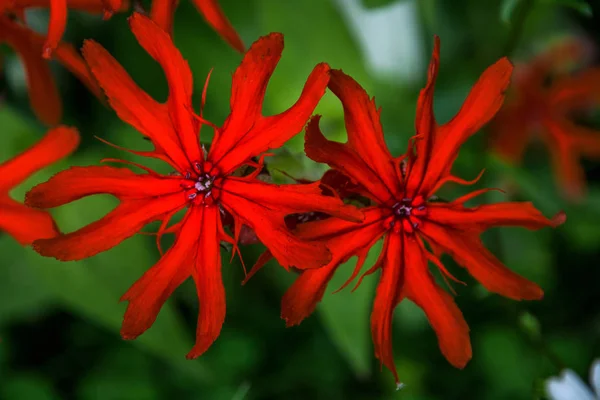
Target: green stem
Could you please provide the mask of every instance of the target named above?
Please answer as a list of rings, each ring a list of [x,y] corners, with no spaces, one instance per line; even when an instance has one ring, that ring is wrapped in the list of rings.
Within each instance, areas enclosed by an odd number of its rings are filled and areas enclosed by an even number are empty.
[[[535,0],[523,0],[521,4],[518,8],[518,12],[514,19],[507,41],[504,48],[503,55],[506,56],[510,56],[517,46],[519,42],[522,35],[527,18],[529,14],[533,7]]]

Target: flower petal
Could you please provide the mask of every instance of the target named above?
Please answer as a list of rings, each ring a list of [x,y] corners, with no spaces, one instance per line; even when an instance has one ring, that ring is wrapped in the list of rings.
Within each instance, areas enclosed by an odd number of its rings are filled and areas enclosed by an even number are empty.
[[[94,76],[104,91],[109,100],[110,105],[116,112],[119,117],[151,140],[159,153],[164,154],[171,160],[171,164],[180,171],[185,171],[189,166],[189,162],[182,149],[170,117],[168,107],[155,101],[135,83],[119,63],[99,44],[91,40],[85,40],[83,47],[83,55]]]
[[[325,163],[347,176],[353,181],[363,186],[373,199],[382,205],[394,200],[394,194],[382,179],[382,177],[349,145],[327,140],[323,135],[319,127],[320,116],[317,115],[310,120],[306,128],[305,147],[305,151],[308,157],[317,162]],[[388,160],[391,165],[391,159]]]
[[[499,112],[492,122],[491,126],[490,145],[492,149],[502,157],[512,163],[518,163],[523,157],[532,132],[529,123],[525,122],[530,118],[524,114],[529,114],[529,109],[524,107],[520,104],[507,104]]]
[[[79,135],[76,129],[63,126],[49,130],[45,136],[38,142],[31,147],[12,159],[0,164],[0,190],[5,191],[20,183],[37,171],[55,162],[71,153],[78,146],[80,139]]]
[[[48,29],[47,38],[42,50],[42,56],[47,59],[50,59],[52,53],[58,45],[66,29],[67,17],[67,0],[50,0],[50,19]]]
[[[579,154],[573,146],[573,144],[569,137],[569,132],[565,130],[563,126],[553,121],[547,120],[545,123],[546,128],[549,129],[550,135],[545,135],[544,138],[548,146],[552,159],[553,168],[558,181],[566,195],[573,200],[577,200],[582,198],[586,188],[585,172],[579,160]]]
[[[483,231],[495,226],[518,226],[533,230],[540,229],[546,227],[554,227],[564,223],[565,219],[564,213],[560,213],[552,219],[547,218],[530,202],[505,202],[501,203],[482,205],[471,208],[466,208],[461,206],[453,207],[443,204],[431,204],[427,209],[427,219],[433,221],[438,224],[447,225],[457,229],[468,229],[474,226],[478,231]]]
[[[36,43],[32,38],[32,32],[25,28],[20,26],[4,17],[0,17],[0,21],[1,41],[6,42],[17,54],[23,63],[26,75],[26,80],[29,91],[29,99],[31,107],[38,118],[46,125],[55,125],[59,123],[62,113],[62,104],[58,89],[52,76],[49,67],[41,56],[41,43]]]
[[[437,336],[440,348],[443,354],[454,367],[463,368],[471,358],[472,352],[469,335],[469,328],[460,310],[456,305],[452,297],[436,284],[428,266],[428,262],[421,244],[411,237],[406,237],[405,242],[405,261],[403,294],[418,305],[425,313]]]
[[[82,57],[74,47],[69,44],[63,43],[59,43],[57,47],[53,50],[52,57],[68,70],[78,79],[99,99],[103,100],[104,96],[102,90]]]
[[[177,5],[177,0],[152,0],[150,15],[150,18],[162,29],[169,34],[172,34],[172,27],[173,23],[174,15]]]
[[[177,234],[174,244],[154,266],[150,269],[121,297],[121,301],[129,301],[124,317],[120,335],[125,339],[130,340],[136,338],[152,326],[161,308],[178,286],[191,276],[194,262],[199,244],[198,235],[198,228],[202,223],[203,207],[192,207],[187,213]]]
[[[220,242],[218,236],[220,221],[219,207],[204,207],[198,242],[197,252],[194,258],[195,264],[192,274],[196,285],[200,306],[196,334],[196,343],[187,356],[188,359],[195,358],[201,355],[209,348],[219,335],[225,318],[226,308],[225,290],[222,282],[221,267]]]
[[[365,90],[352,78],[339,70],[332,70],[329,88],[339,98],[343,105],[346,130],[348,135],[348,144],[371,169],[390,191],[397,195],[400,182],[395,170],[391,153],[386,145],[380,120],[380,109],[376,108],[374,98],[370,99]]]
[[[171,194],[180,193],[183,200],[183,196],[180,180],[175,177],[162,177],[145,174],[139,175],[126,168],[118,168],[106,166],[90,166],[86,167],[72,167],[55,175],[46,182],[36,186],[27,193],[25,201],[27,205],[40,208],[51,208],[72,202],[83,197],[95,194],[110,194],[120,199],[137,199],[152,198]]]
[[[554,377],[548,380],[546,384],[546,390],[547,394],[551,400],[595,400],[595,396],[576,373],[571,370],[567,369],[562,371],[560,377]]]
[[[271,34],[255,43],[249,51],[234,76],[231,103],[231,113],[218,137],[211,146],[210,159],[225,173],[230,172],[250,158],[268,150],[280,147],[293,136],[300,133],[325,91],[329,78],[329,65],[321,63],[316,66],[311,73],[296,103],[284,112],[273,116],[263,117],[261,113],[264,96],[268,81],[280,57],[284,41],[280,35]]]
[[[379,208],[373,208],[366,216],[365,222],[358,224],[334,218],[299,225],[311,225],[300,237],[304,239],[325,240],[328,236],[332,236],[326,243],[332,254],[332,259],[328,264],[320,268],[303,271],[293,284],[286,292],[282,299],[282,308],[281,315],[287,326],[297,325],[312,313],[322,298],[328,283],[339,266],[354,256],[358,256],[356,267],[347,284],[359,273],[369,249],[384,234],[385,230],[382,221],[382,214]],[[327,225],[323,232],[320,228],[322,224]]]
[[[436,138],[438,126],[434,116],[433,107],[434,90],[439,68],[440,58],[440,40],[437,34],[434,38],[434,46],[428,69],[428,79],[425,87],[420,92],[416,107],[415,128],[418,137],[415,143],[417,156],[410,168],[406,183],[410,197],[419,188],[426,172]],[[409,145],[408,154],[412,154],[413,149]]]
[[[198,127],[195,125],[191,111],[193,108],[192,103],[193,81],[192,74],[188,64],[184,59],[169,35],[150,19],[138,13],[134,13],[129,19],[130,26],[140,45],[147,51],[150,56],[160,64],[165,74],[169,88],[168,106],[170,115],[175,127],[176,132],[190,162],[202,159],[198,135]]]
[[[16,202],[6,196],[0,196],[0,208],[2,211],[0,214],[0,231],[6,232],[16,240],[23,245],[31,244],[36,239],[53,237],[60,234],[52,218],[49,213],[39,210],[30,208]]]
[[[207,21],[228,44],[236,50],[241,53],[245,52],[245,47],[239,36],[227,18],[219,5],[217,0],[193,0],[194,5],[195,5]]]
[[[433,223],[425,223],[420,228],[424,235],[442,248],[449,254],[489,291],[494,292],[515,300],[537,300],[543,298],[543,291],[534,283],[509,270],[485,248],[478,236],[480,233],[470,234],[466,232],[439,226]]]
[[[513,66],[507,58],[503,58],[484,71],[477,83],[472,88],[460,111],[450,122],[438,127],[433,114],[433,90],[439,62],[439,38],[436,37],[436,44],[430,67],[429,80],[419,99],[416,122],[418,134],[423,138],[417,141],[417,160],[410,173],[408,184],[409,191],[413,193],[417,190],[426,197],[430,195],[437,182],[444,174],[449,172],[461,146],[468,138],[474,134],[496,114],[504,102],[504,94],[510,82]]]
[[[426,175],[422,184],[422,188],[426,193],[434,187],[436,182],[445,172],[449,172],[458,154],[460,147],[466,140],[478,131],[489,121],[493,118],[503,104],[505,93],[509,85],[513,67],[508,58],[502,58],[493,65],[486,69],[472,89],[457,115],[447,123],[439,127],[439,131],[436,135],[436,142],[432,152],[430,162],[427,167]]]
[[[274,185],[261,182],[257,180],[249,181],[239,178],[228,177],[224,182],[221,188],[221,202],[228,211],[237,216],[247,225],[255,231],[261,242],[267,246],[279,263],[286,268],[292,265],[302,269],[320,267],[328,263],[331,257],[324,243],[302,241],[294,235],[287,229],[284,219],[286,215],[314,211],[323,212],[348,219],[361,220],[363,216],[361,211],[351,206],[344,205],[341,201],[333,197],[321,196],[318,183],[303,185]]]
[[[392,318],[394,310],[400,299],[400,293],[404,284],[404,271],[405,267],[404,263],[405,253],[403,236],[397,234],[388,234],[384,246],[387,250],[383,260],[382,273],[377,288],[371,316],[371,332],[374,345],[375,355],[393,374],[397,383],[399,383],[399,379],[395,366],[393,354],[392,337]]]
[[[112,211],[99,220],[71,233],[61,235],[51,239],[36,240],[33,245],[34,250],[42,255],[52,257],[62,261],[80,260],[110,249],[129,237],[140,231],[142,227],[151,222],[160,219],[164,215],[184,207],[189,201],[180,193],[155,198],[124,201]]]

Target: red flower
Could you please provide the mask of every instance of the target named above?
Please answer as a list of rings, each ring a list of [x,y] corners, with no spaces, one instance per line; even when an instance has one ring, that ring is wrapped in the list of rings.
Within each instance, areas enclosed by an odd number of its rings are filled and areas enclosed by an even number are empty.
[[[578,159],[583,157],[600,160],[600,132],[581,125],[573,120],[573,116],[586,111],[590,111],[599,105],[600,81],[600,68],[589,68],[573,75],[562,73],[556,74],[558,69],[568,63],[582,63],[585,53],[585,47],[580,42],[568,41],[539,56],[529,64],[517,67],[510,100],[497,115],[492,126],[494,130],[492,145],[493,149],[507,160],[516,163],[522,159],[525,150],[532,137],[537,134],[548,146],[557,180],[567,195],[573,199],[581,198],[585,189],[585,173]],[[550,86],[546,83],[548,79],[552,79]]]
[[[43,36],[36,33],[22,24],[5,15],[0,10],[0,43],[6,43],[14,50],[21,59],[25,69],[27,82],[29,89],[30,104],[37,117],[47,125],[58,125],[62,115],[62,104],[57,86],[53,79],[49,66],[41,56],[43,47],[47,45]],[[70,45],[57,42],[54,48],[53,57],[85,84],[96,96],[101,97],[101,91],[78,52]]]
[[[41,50],[44,58],[50,59],[53,53],[58,47],[65,30],[67,21],[67,12],[68,8],[85,11],[89,13],[96,14],[104,12],[104,18],[109,18],[113,12],[121,10],[124,5],[128,5],[121,0],[0,0],[0,14],[1,18],[18,18],[24,22],[24,13],[27,8],[49,8],[50,12],[50,18],[47,36]]]
[[[489,290],[514,299],[540,299],[543,293],[539,287],[510,271],[485,248],[478,236],[492,226],[521,226],[531,229],[557,225],[565,220],[562,214],[553,220],[548,220],[530,203],[505,203],[466,207],[465,202],[488,190],[478,190],[448,203],[432,201],[431,196],[445,183],[472,184],[452,175],[450,171],[462,143],[489,121],[501,106],[513,67],[505,57],[486,70],[471,91],[459,113],[449,123],[439,126],[433,116],[433,91],[439,63],[439,40],[436,36],[434,52],[429,68],[429,79],[418,100],[414,146],[402,157],[394,158],[386,147],[380,122],[379,111],[363,89],[351,78],[340,71],[331,71],[330,88],[344,106],[348,143],[328,141],[319,130],[319,117],[312,118],[306,130],[305,152],[313,160],[324,163],[347,176],[357,185],[356,192],[369,197],[374,205],[364,208],[365,220],[361,225],[333,218],[298,225],[296,232],[300,238],[326,241],[333,255],[331,262],[322,268],[304,271],[282,299],[282,315],[288,326],[297,324],[314,311],[337,267],[354,256],[358,257],[356,268],[342,288],[349,284],[360,272],[370,247],[384,237],[384,246],[378,260],[363,276],[382,270],[372,312],[371,327],[376,357],[398,377],[394,365],[391,336],[392,315],[396,305],[406,297],[423,309],[437,335],[441,351],[453,366],[463,368],[471,357],[469,329],[451,296],[438,286],[428,268],[429,261],[436,265],[444,276],[454,279],[437,258],[441,251],[448,253]],[[437,252],[432,253],[425,246],[425,241]]]
[[[197,9],[216,32],[233,48],[242,54],[245,50],[244,44],[219,5],[217,0],[192,0]],[[177,6],[177,0],[153,0],[150,15],[155,22],[166,31],[172,33],[172,27],[175,10]]]
[[[158,220],[163,221],[157,237],[168,231],[176,231],[175,243],[162,257],[121,299],[129,302],[121,333],[125,339],[133,339],[151,326],[164,302],[183,281],[192,276],[196,284],[200,305],[196,344],[187,357],[200,356],[218,336],[225,317],[225,294],[221,278],[220,240],[232,243],[237,251],[236,242],[243,224],[250,227],[284,267],[317,268],[329,262],[331,255],[323,242],[300,241],[286,229],[284,218],[288,214],[317,211],[361,221],[362,212],[334,198],[320,195],[319,183],[302,185],[277,185],[265,183],[255,178],[263,166],[254,164],[257,169],[248,176],[236,177],[231,174],[254,156],[281,145],[301,130],[325,91],[329,78],[329,68],[325,63],[316,66],[307,81],[299,100],[283,113],[265,118],[262,114],[262,103],[269,79],[281,56],[284,40],[279,33],[261,38],[251,47],[233,76],[230,114],[222,128],[215,127],[215,137],[208,153],[204,153],[197,136],[204,120],[194,114],[192,108],[192,76],[188,66],[166,32],[148,18],[135,14],[129,20],[132,31],[143,48],[163,67],[171,91],[166,103],[158,103],[139,88],[125,71],[107,51],[94,41],[85,41],[83,52],[86,60],[117,114],[151,140],[156,149],[150,152],[134,152],[140,155],[162,159],[176,169],[178,175],[162,175],[145,168],[147,174],[136,174],[128,169],[104,166],[74,167],[59,174],[28,192],[27,205],[45,208],[55,207],[89,195],[104,193],[117,197],[121,204],[103,218],[75,232],[34,242],[34,248],[41,254],[63,260],[82,259],[106,250],[138,232],[147,223]],[[233,216],[235,227],[232,238],[223,230],[221,213],[226,211]],[[180,224],[167,229],[170,218],[181,209],[188,209]]]
[[[79,135],[75,129],[61,126],[49,131],[43,139],[16,157],[0,164],[0,231],[5,231],[23,245],[30,244],[36,239],[53,237],[59,234],[53,219],[47,212],[27,207],[10,198],[9,191],[34,173],[71,153],[77,146],[79,142]]]

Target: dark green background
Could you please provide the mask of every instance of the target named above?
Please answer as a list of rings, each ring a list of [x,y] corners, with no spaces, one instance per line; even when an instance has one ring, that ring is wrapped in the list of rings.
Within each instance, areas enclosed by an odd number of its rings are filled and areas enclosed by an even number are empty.
[[[590,184],[588,196],[578,205],[567,204],[554,184],[545,150],[535,147],[528,153],[526,168],[509,167],[487,153],[485,130],[466,143],[454,168],[468,180],[486,167],[485,178],[475,186],[511,188],[508,194],[482,197],[480,201],[531,200],[548,216],[563,208],[569,216],[565,226],[534,232],[518,229],[494,229],[483,236],[491,249],[512,269],[539,283],[546,292],[543,302],[514,302],[488,293],[446,257],[445,264],[469,286],[458,286],[456,300],[471,328],[474,358],[463,371],[452,368],[440,354],[434,334],[421,311],[406,300],[397,309],[393,334],[397,368],[406,388],[396,393],[393,378],[374,358],[369,331],[369,315],[378,273],[366,279],[358,291],[330,294],[349,274],[353,265],[342,266],[318,311],[298,327],[286,329],[279,315],[279,299],[295,276],[272,264],[242,288],[243,271],[238,259],[231,264],[223,257],[228,314],[221,336],[204,356],[191,362],[183,358],[192,345],[198,306],[191,281],[183,285],[162,311],[154,327],[134,342],[121,341],[118,333],[125,305],[117,302],[121,294],[159,258],[152,237],[138,235],[107,252],[80,262],[62,263],[43,258],[3,234],[0,243],[0,399],[283,399],[543,399],[542,381],[567,366],[585,377],[593,356],[600,354],[600,271],[597,264],[600,247],[600,193],[598,163],[585,162]],[[365,58],[339,8],[340,0],[221,0],[222,6],[248,45],[266,32],[279,31],[285,33],[286,49],[269,86],[264,113],[281,112],[294,101],[312,67],[323,60],[355,77],[382,106],[382,119],[387,141],[395,156],[405,151],[407,139],[413,134],[416,97],[425,80],[425,63],[417,80],[406,81],[372,74],[364,62]],[[424,0],[416,1],[418,42],[427,63],[435,33],[441,36],[442,52],[435,108],[440,123],[457,112],[468,91],[483,70],[503,55],[513,32],[519,32],[520,1]],[[79,127],[84,141],[76,154],[38,174],[13,193],[20,200],[28,188],[70,165],[90,165],[106,157],[131,159],[130,155],[99,143],[94,134],[124,147],[140,149],[149,144],[94,98],[58,65],[54,66],[65,104],[65,123]],[[231,74],[242,58],[219,39],[187,0],[182,0],[176,15],[174,39],[195,75],[197,105],[206,74],[214,67],[205,114],[220,125],[228,113]],[[126,23],[126,14],[117,15],[109,21],[71,12],[66,39],[79,46],[84,38],[95,38],[119,60],[142,87],[158,99],[166,98],[167,88],[161,70],[137,44]],[[578,1],[537,0],[526,20],[513,53],[517,59],[525,59],[558,36],[585,32],[597,45],[599,20],[567,5]],[[45,131],[30,112],[18,68],[7,53],[2,86],[4,100],[0,109],[0,160],[6,160],[36,141]],[[117,203],[111,197],[95,196],[61,208],[54,213],[61,228],[68,232],[102,216]],[[316,178],[324,170],[303,157],[301,134],[279,150],[270,165],[299,177]],[[328,93],[318,108],[330,137],[343,140],[343,112],[337,99]],[[243,248],[246,265],[251,265],[263,248],[259,245]],[[158,162],[144,159],[143,163],[163,172],[170,172]],[[450,188],[442,194],[449,198],[465,192],[464,188]],[[370,8],[384,6],[391,1],[363,0]],[[598,17],[600,8],[590,2]]]

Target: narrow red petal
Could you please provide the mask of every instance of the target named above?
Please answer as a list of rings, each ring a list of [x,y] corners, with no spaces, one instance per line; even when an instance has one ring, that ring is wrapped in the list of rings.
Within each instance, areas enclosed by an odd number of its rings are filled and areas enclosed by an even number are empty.
[[[469,335],[469,328],[460,310],[456,305],[452,297],[437,285],[428,267],[428,262],[421,244],[416,241],[414,237],[406,237],[405,242],[405,261],[403,294],[418,305],[425,312],[430,323],[436,333],[441,351],[451,364],[458,368],[463,368],[471,358],[472,352]]]
[[[275,185],[267,184],[257,180],[249,181],[243,179],[231,177],[225,180],[221,188],[221,201],[224,207],[233,214],[237,215],[244,223],[254,230],[262,243],[270,249],[274,257],[285,267],[294,266],[301,268],[317,268],[330,262],[331,256],[323,243],[302,241],[288,230],[284,219],[286,215],[314,211],[318,211],[341,217],[358,221],[362,220],[363,216],[362,212],[351,206],[344,205],[340,200],[333,197],[322,196],[318,183],[303,185]]]
[[[94,76],[104,91],[109,100],[110,105],[121,119],[129,124],[152,141],[158,151],[168,156],[173,166],[181,171],[185,171],[189,166],[189,162],[181,147],[178,137],[169,115],[168,107],[155,101],[137,85],[118,62],[99,44],[90,40],[85,40],[83,48],[83,55]]]
[[[198,228],[202,223],[202,207],[193,207],[186,215],[173,245],[155,265],[150,269],[122,296],[121,301],[129,301],[120,333],[124,339],[135,339],[153,325],[161,308],[177,287],[183,283],[192,274],[192,270],[199,243],[198,238]]]
[[[415,129],[418,136],[415,142],[417,156],[413,165],[411,165],[410,173],[407,177],[406,188],[407,186],[410,196],[419,188],[424,177],[436,139],[437,129],[437,123],[434,116],[433,105],[434,92],[440,61],[440,40],[438,36],[434,36],[434,46],[428,69],[428,79],[425,87],[420,92],[417,104],[415,122]],[[408,153],[412,154],[413,150],[409,144]]]
[[[282,298],[282,310],[281,315],[287,326],[297,325],[314,311],[318,303],[322,298],[328,283],[339,266],[354,256],[358,256],[357,264],[352,274],[344,286],[350,283],[358,274],[364,262],[367,251],[386,231],[381,219],[381,212],[377,209],[373,209],[363,224],[354,224],[334,218],[310,223],[312,227],[301,236],[305,239],[323,239],[327,236],[332,236],[326,243],[332,254],[332,260],[325,266],[321,268],[306,270],[298,277]],[[319,228],[320,223],[326,223],[325,236]],[[337,232],[332,229],[336,224]],[[312,232],[312,235],[307,235],[306,232]]]
[[[430,196],[438,181],[449,172],[461,146],[468,138],[474,134],[498,112],[504,100],[504,94],[510,82],[513,67],[507,58],[503,58],[487,69],[472,89],[458,114],[450,121],[442,126],[437,125],[433,111],[433,99],[435,82],[439,65],[439,38],[436,36],[434,50],[429,69],[429,77],[427,85],[421,92],[417,106],[416,126],[418,137],[416,143],[416,159],[411,168],[407,182],[409,196],[413,196],[417,191],[425,196]]]
[[[494,119],[490,127],[491,128],[490,145],[495,152],[505,159],[513,163],[517,163],[522,159],[532,133],[530,124],[528,122],[528,116],[529,110],[520,106],[506,104],[500,111]]]
[[[383,260],[382,273],[377,288],[371,316],[371,332],[374,345],[375,356],[392,372],[397,383],[399,380],[395,366],[392,342],[392,319],[394,310],[400,299],[400,293],[404,285],[404,273],[405,267],[404,263],[405,253],[404,245],[402,236],[398,234],[389,234],[386,239],[386,253]]]
[[[308,157],[317,162],[326,163],[331,167],[341,172],[355,182],[364,187],[371,197],[380,204],[384,204],[389,202],[394,199],[394,186],[390,188],[383,180],[381,175],[377,174],[365,160],[349,145],[327,140],[323,135],[319,127],[320,116],[315,116],[309,122],[306,129],[305,147],[305,151]],[[391,168],[393,168],[390,157],[388,160]]]
[[[573,200],[577,200],[582,198],[586,190],[586,181],[585,172],[582,165],[580,164],[579,155],[569,137],[570,132],[564,130],[564,126],[548,119],[545,123],[547,129],[549,129],[550,135],[544,137],[549,149],[552,160],[553,169],[559,183],[566,195]]]
[[[273,214],[287,215],[297,213],[312,212],[322,212],[340,218],[355,222],[360,222],[364,220],[364,213],[354,206],[344,204],[340,199],[330,196],[323,196],[319,183],[305,184],[284,184],[278,185],[266,183],[259,180],[248,180],[244,178],[228,177],[223,183],[221,187],[224,196],[228,197],[235,196],[251,201],[271,210]]]
[[[168,177],[161,178],[147,174],[139,175],[126,168],[119,168],[104,166],[90,166],[88,167],[72,167],[57,174],[47,181],[31,189],[26,196],[26,204],[33,207],[44,208],[51,208],[66,204],[86,196],[97,194],[110,194],[121,199],[141,199],[157,197],[171,194],[180,193],[183,200],[183,194],[179,179]]]
[[[66,156],[75,150],[79,143],[80,138],[76,129],[63,126],[49,130],[41,140],[31,147],[12,159],[0,164],[0,191],[5,191],[20,183],[30,176],[34,173]]]
[[[162,216],[175,210],[183,208],[187,203],[187,199],[180,193],[165,196],[154,199],[132,200],[124,201],[112,211],[99,220],[84,227],[74,232],[47,239],[36,240],[33,245],[34,250],[42,255],[52,257],[64,261],[77,260],[89,257],[109,249],[138,232],[147,224],[156,220],[160,220]]]
[[[254,125],[262,116],[263,101],[269,80],[274,71],[276,66],[280,59],[284,44],[282,35],[278,33],[273,33],[257,40],[246,53],[240,65],[236,70],[233,76],[231,98],[230,102],[231,112],[225,123],[217,141],[213,142],[208,157],[216,163],[222,158],[248,134]]]
[[[427,210],[427,219],[433,221],[438,224],[445,225],[458,229],[466,229],[475,228],[476,230],[483,231],[495,226],[518,226],[533,230],[540,229],[546,227],[553,227],[560,223],[564,222],[564,219],[548,219],[530,202],[507,202],[495,204],[483,205],[471,208],[467,208],[459,206],[453,207],[447,206],[443,204],[431,204]]]
[[[454,258],[457,262],[468,270],[470,274],[488,290],[516,300],[537,300],[543,298],[543,291],[534,283],[509,270],[485,248],[478,237],[479,233],[468,233],[453,229],[445,228],[432,223],[424,224],[421,229],[426,236]]]
[[[59,43],[53,52],[52,57],[68,70],[78,79],[99,99],[103,100],[104,96],[102,90],[82,57],[74,47],[68,44],[63,43]]]
[[[23,245],[31,244],[35,240],[43,238],[50,238],[60,234],[51,216],[46,212],[39,210],[30,208],[18,203],[4,195],[0,195],[0,208],[2,212],[0,214],[0,231],[6,232],[16,240]]]
[[[67,0],[50,0],[50,18],[47,37],[46,41],[43,47],[42,54],[44,58],[49,59],[60,41],[66,29],[67,15]]]
[[[197,7],[206,20],[225,41],[232,47],[240,53],[244,53],[245,47],[241,39],[232,25],[225,15],[217,0],[193,0],[194,5]]]
[[[426,172],[421,185],[421,192],[428,194],[434,188],[437,182],[445,173],[449,172],[458,154],[459,149],[466,140],[478,131],[497,113],[504,101],[505,92],[509,85],[513,67],[508,58],[502,58],[483,73],[478,81],[471,90],[460,111],[451,121],[440,127],[435,139],[435,143],[431,150]]]
[[[0,31],[2,31],[2,41],[8,44],[17,54],[23,63],[26,75],[26,79],[29,92],[29,99],[31,107],[38,118],[46,125],[55,125],[59,123],[62,115],[62,104],[58,89],[53,78],[49,67],[41,56],[42,45],[31,40],[32,32],[5,17],[0,17]]]
[[[195,358],[201,355],[209,348],[219,335],[225,318],[226,308],[225,290],[222,282],[221,267],[220,242],[218,236],[220,221],[220,212],[218,207],[204,207],[197,250],[194,259],[193,277],[196,285],[200,306],[196,334],[196,342],[192,350],[188,353],[187,358]]]
[[[174,15],[177,5],[177,0],[152,0],[150,15],[151,19],[162,29],[169,34],[172,34],[172,27]]]
[[[192,162],[202,159],[197,127],[194,122],[191,112],[192,108],[193,77],[187,61],[185,61],[169,35],[150,19],[138,13],[134,13],[129,19],[130,26],[140,45],[147,51],[150,56],[160,64],[165,74],[169,88],[168,106],[170,115],[180,142],[188,158]]]
[[[315,67],[309,77],[297,102],[287,110],[277,115],[266,117],[259,116],[252,128],[229,153],[225,154],[218,164],[223,171],[231,171],[248,159],[271,149],[279,148],[292,137],[301,132],[322,96],[324,95],[329,78],[329,65],[321,63]],[[223,136],[227,133],[228,129],[224,129]]]
[[[348,136],[348,144],[370,168],[373,172],[384,184],[391,191],[396,195],[399,190],[399,178],[396,174],[391,155],[385,141],[380,120],[380,113],[375,104],[374,99],[370,98],[364,89],[352,78],[339,70],[332,70],[329,87],[342,103],[344,108],[344,116],[346,129]]]

